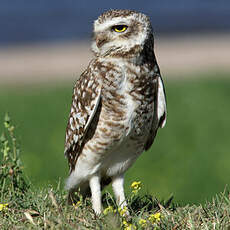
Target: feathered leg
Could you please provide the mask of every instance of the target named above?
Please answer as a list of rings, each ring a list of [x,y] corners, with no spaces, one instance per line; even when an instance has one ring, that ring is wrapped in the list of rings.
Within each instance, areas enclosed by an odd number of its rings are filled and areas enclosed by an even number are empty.
[[[100,179],[99,175],[94,175],[90,178],[89,183],[89,185],[91,190],[92,200],[92,206],[95,212],[95,213],[99,215],[100,214],[102,209],[101,196],[101,190]]]
[[[119,175],[112,178],[112,186],[114,193],[118,206],[122,208],[123,209],[126,205],[127,207],[127,204],[125,199],[124,188],[124,175]]]

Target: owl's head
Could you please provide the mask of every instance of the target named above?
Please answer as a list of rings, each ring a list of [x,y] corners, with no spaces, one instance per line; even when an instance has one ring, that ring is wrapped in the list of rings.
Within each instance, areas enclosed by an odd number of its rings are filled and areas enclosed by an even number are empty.
[[[134,11],[126,10],[111,10],[102,14],[94,23],[93,39],[92,49],[94,53],[98,56],[124,56],[132,54],[136,54],[142,50],[146,41],[151,37],[152,39],[152,29],[151,24],[149,19],[146,15]]]

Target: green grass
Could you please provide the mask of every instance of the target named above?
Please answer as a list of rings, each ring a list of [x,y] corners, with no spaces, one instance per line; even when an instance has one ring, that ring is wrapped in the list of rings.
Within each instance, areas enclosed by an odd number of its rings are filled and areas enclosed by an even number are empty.
[[[66,205],[66,193],[61,187],[59,182],[55,187],[51,185],[42,189],[36,189],[25,176],[20,159],[20,149],[14,134],[15,128],[11,123],[9,117],[6,117],[4,123],[3,134],[0,139],[0,194],[1,198],[0,203],[0,229],[4,230],[13,229],[112,229],[123,229],[127,230],[136,229],[152,229],[156,230],[165,229],[228,229],[230,228],[230,193],[226,192],[222,193],[214,198],[211,202],[207,202],[203,205],[193,205],[179,206],[172,203],[172,198],[166,201],[159,201],[151,195],[143,195],[139,194],[139,190],[133,190],[127,199],[129,214],[128,216],[124,215],[124,211],[119,209],[110,193],[105,193],[103,197],[104,212],[100,215],[96,216],[91,207],[90,199],[83,199],[79,196],[79,202],[73,205]]]
[[[206,203],[203,205],[194,205],[181,207],[173,205],[165,206],[156,200],[150,200],[145,197],[138,196],[135,201],[129,202],[129,207],[131,218],[125,218],[117,213],[111,213],[97,217],[91,208],[91,203],[89,199],[85,200],[76,207],[66,205],[66,194],[58,188],[52,188],[40,190],[30,190],[24,197],[24,201],[23,206],[14,199],[9,202],[8,208],[0,212],[0,227],[2,230],[15,229],[86,229],[107,229],[111,230],[116,229],[153,229],[157,230],[180,229],[195,229],[199,230],[206,229],[212,229],[221,230],[230,228],[230,201],[227,194],[221,194],[215,197],[212,202]],[[160,213],[160,219],[151,221],[149,219],[150,215]],[[140,219],[145,220],[147,225],[140,224]],[[132,225],[132,228],[124,228],[128,225]],[[124,220],[128,223],[124,225]],[[106,202],[103,206],[107,207]],[[115,206],[114,210],[117,210]],[[137,208],[132,208],[138,206]]]
[[[174,194],[174,201],[181,204],[195,204],[204,203],[216,194],[221,192],[230,181],[229,164],[230,160],[229,147],[230,114],[229,97],[229,91],[230,79],[226,78],[227,75],[219,75],[218,78],[198,77],[185,80],[169,80],[165,81],[168,104],[168,120],[165,128],[159,131],[155,142],[150,151],[144,153],[127,173],[126,180],[126,190],[129,191],[129,184],[134,180],[141,180],[144,185],[143,192],[154,195],[161,199],[166,199]],[[56,184],[60,178],[61,188],[68,173],[67,162],[63,155],[64,133],[70,106],[73,82],[60,85],[22,87],[0,87],[0,120],[3,120],[5,112],[9,112],[16,126],[16,131],[22,150],[22,158],[25,173],[30,179],[36,188],[50,184]]]

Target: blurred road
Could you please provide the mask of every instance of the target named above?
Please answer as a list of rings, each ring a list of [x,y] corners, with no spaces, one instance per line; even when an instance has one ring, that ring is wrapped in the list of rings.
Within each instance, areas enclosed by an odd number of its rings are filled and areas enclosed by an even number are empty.
[[[90,42],[73,42],[69,43],[49,43],[32,45],[16,46],[11,46],[7,48],[0,47],[0,84],[22,84],[41,83],[53,81],[61,81],[72,80],[78,76],[87,66],[92,56],[90,49]],[[187,77],[191,74],[202,72],[212,72],[216,73],[221,71],[230,72],[230,34],[216,34],[214,35],[201,35],[174,37],[156,37],[155,42],[155,49],[162,74],[165,78],[170,77]]]

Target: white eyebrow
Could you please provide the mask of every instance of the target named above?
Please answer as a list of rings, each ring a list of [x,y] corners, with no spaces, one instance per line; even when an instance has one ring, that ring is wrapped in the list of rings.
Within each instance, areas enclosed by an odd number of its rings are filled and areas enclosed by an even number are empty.
[[[124,22],[124,17],[117,17],[110,20],[106,21],[103,23],[101,24],[97,22],[99,21],[95,21],[94,26],[94,31],[97,32],[99,31],[103,31],[108,28],[114,25],[119,24],[127,24],[128,21],[128,23],[135,17],[133,15],[129,16],[128,16]]]

